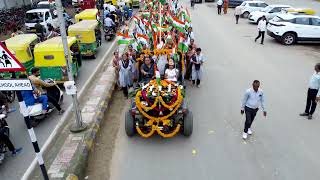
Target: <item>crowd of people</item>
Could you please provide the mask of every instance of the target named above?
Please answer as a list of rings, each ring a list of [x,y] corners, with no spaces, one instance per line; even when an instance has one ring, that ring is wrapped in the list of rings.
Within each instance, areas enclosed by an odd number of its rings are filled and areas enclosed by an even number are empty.
[[[184,80],[190,80],[194,86],[200,87],[202,76],[204,57],[201,48],[196,45],[195,38],[189,13],[187,8],[180,7],[178,0],[171,0],[163,5],[157,1],[146,1],[143,9],[140,15],[133,17],[135,23],[132,32],[126,30],[122,33],[118,33],[119,39],[118,44],[124,42],[128,45],[128,49],[120,56],[118,51],[114,51],[113,65],[116,69],[118,73],[118,86],[122,88],[124,95],[128,98],[130,88],[138,84],[146,84],[152,79],[156,78],[156,72],[159,72],[161,78],[171,81],[175,81],[184,84]]]

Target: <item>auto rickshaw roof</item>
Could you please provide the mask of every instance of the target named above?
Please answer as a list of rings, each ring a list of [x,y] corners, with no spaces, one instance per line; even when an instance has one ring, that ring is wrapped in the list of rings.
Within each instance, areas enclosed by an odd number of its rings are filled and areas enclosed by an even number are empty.
[[[69,25],[68,31],[84,31],[93,30],[97,27],[98,23],[96,20],[83,20],[79,22],[70,26]]]
[[[63,45],[62,41],[61,36],[57,36],[59,37],[54,37],[38,44],[35,47],[34,52],[41,52],[58,51],[63,51]],[[68,43],[68,47],[70,48],[70,46],[76,42],[76,38],[74,37],[69,37],[68,35],[67,39]]]
[[[15,35],[15,36],[10,38],[6,40],[5,41],[7,47],[10,48],[24,48],[29,46],[31,42],[32,42],[38,38],[39,37],[35,34],[18,34],[20,35]]]
[[[78,14],[74,15],[78,18],[81,19],[83,17],[93,17],[97,15],[98,13],[98,9],[86,9],[84,10]]]

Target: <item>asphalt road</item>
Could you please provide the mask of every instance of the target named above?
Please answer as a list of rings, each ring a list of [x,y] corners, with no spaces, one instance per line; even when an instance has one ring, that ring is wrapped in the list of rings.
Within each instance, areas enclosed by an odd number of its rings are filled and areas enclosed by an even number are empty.
[[[204,78],[201,88],[187,88],[187,95],[189,104],[194,116],[194,131],[192,136],[187,138],[180,135],[170,139],[163,139],[156,136],[146,139],[136,136],[130,139],[126,136],[124,128],[124,115],[122,115],[120,129],[115,146],[111,169],[111,180],[128,180],[133,179],[146,180],[150,179],[159,180],[167,179],[172,180],[215,180],[299,180],[303,179],[314,180],[320,180],[320,165],[319,156],[320,146],[318,142],[320,134],[320,118],[318,109],[311,121],[297,115],[304,110],[308,81],[313,72],[313,67],[319,60],[320,54],[319,45],[305,45],[283,46],[267,36],[264,45],[253,42],[257,32],[256,25],[249,24],[242,18],[239,25],[234,24],[233,9],[226,15],[218,16],[214,5],[202,4],[196,4],[196,9],[191,11],[196,40],[196,44],[202,48],[206,61],[204,65]],[[254,134],[246,141],[242,140],[244,117],[240,115],[240,102],[245,90],[250,87],[254,79],[261,80],[261,88],[265,91],[268,117],[264,118],[260,110],[253,125]],[[305,7],[309,1],[305,0]]]
[[[17,102],[13,104],[10,104],[18,110],[16,112],[10,113],[7,119],[8,123],[10,127],[11,135],[10,133],[11,139],[16,147],[23,147],[23,152],[19,156],[12,158],[9,153],[5,154],[7,155],[4,163],[0,167],[0,180],[16,180],[20,179],[35,157],[34,149],[31,143],[23,117],[18,111],[19,107]],[[78,90],[80,90],[93,72],[110,46],[112,42],[103,42],[102,46],[98,50],[97,59],[84,59],[79,75],[76,80]],[[37,137],[40,148],[45,142],[60,119],[61,115],[58,115],[57,111],[54,111],[52,114],[35,128],[35,132]],[[64,94],[64,102],[62,106],[65,110],[72,104],[72,100],[69,95]]]

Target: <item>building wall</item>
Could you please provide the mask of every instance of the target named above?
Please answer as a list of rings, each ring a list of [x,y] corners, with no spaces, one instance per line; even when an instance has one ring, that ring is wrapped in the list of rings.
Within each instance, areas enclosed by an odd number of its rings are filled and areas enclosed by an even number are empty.
[[[27,5],[31,4],[31,1],[33,1],[35,3],[39,1],[39,0],[0,0],[0,9],[7,9],[5,8],[9,9],[13,7],[17,7],[25,5]]]

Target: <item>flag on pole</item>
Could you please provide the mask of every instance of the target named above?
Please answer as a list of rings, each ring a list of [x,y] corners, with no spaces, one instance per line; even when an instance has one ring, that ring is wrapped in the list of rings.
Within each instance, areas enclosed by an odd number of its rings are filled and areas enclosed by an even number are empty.
[[[134,41],[134,39],[128,35],[119,33],[117,35],[118,39],[119,37],[118,41],[118,45],[125,44],[132,44]]]
[[[172,23],[172,26],[176,28],[176,29],[182,33],[186,34],[185,33],[185,28],[184,30],[185,26],[185,23],[178,19],[174,17],[170,17],[169,16],[168,21]]]
[[[180,35],[179,39],[178,50],[179,50],[183,53],[186,53],[188,50],[188,45],[187,41],[184,37],[183,35]]]

